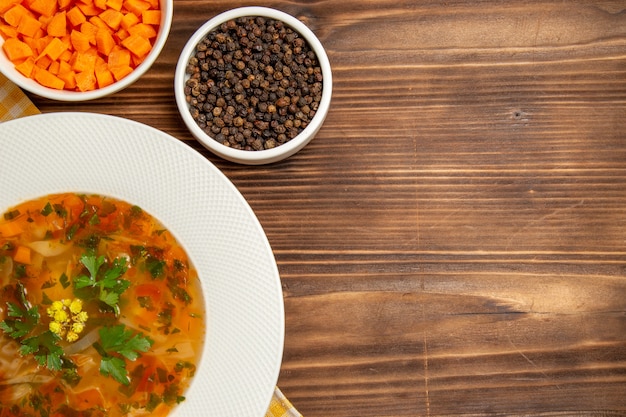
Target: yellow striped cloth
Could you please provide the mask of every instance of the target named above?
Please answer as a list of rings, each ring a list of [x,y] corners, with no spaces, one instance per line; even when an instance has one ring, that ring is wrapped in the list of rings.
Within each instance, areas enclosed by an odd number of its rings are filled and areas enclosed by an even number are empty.
[[[21,117],[31,115],[37,114],[40,112],[31,101],[14,83],[7,79],[4,75],[0,74],[0,122],[2,122]]]
[[[2,122],[17,118],[41,113],[32,102],[23,92],[22,90],[0,73],[0,122]],[[303,417],[293,406],[283,394],[277,386],[265,417]]]

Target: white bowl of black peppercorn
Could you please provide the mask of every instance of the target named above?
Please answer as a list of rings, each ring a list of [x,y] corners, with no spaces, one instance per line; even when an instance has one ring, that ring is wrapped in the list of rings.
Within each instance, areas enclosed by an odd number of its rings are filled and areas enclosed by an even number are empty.
[[[332,75],[329,60],[321,43],[315,35],[303,22],[284,12],[264,7],[243,7],[221,13],[204,24],[191,36],[181,53],[175,72],[175,98],[181,117],[193,136],[208,150],[228,161],[250,165],[268,164],[288,158],[306,146],[319,131],[329,110],[332,92]]]

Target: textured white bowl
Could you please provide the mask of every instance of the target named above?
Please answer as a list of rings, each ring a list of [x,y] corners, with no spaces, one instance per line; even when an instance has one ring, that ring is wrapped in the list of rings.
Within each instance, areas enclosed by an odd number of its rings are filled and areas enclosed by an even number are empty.
[[[160,0],[161,14],[161,20],[159,30],[151,51],[142,63],[128,75],[122,79],[106,87],[84,92],[64,90],[59,90],[43,86],[33,79],[26,77],[16,70],[14,65],[7,57],[1,47],[5,40],[0,36],[0,71],[9,79],[26,91],[51,100],[73,102],[86,101],[101,98],[119,91],[129,86],[138,80],[152,65],[158,57],[164,46],[168,38],[172,22],[173,14],[173,0]]]
[[[177,64],[174,81],[175,85],[175,97],[178,108],[184,122],[194,137],[205,147],[215,154],[229,161],[250,165],[258,165],[276,162],[291,156],[300,150],[311,141],[320,129],[329,111],[332,93],[332,73],[329,60],[322,44],[312,31],[302,22],[296,18],[284,12],[269,8],[252,6],[233,9],[220,14],[209,20],[196,31],[187,42],[181,53]],[[193,119],[190,113],[190,109],[185,97],[184,86],[189,77],[185,72],[190,57],[194,55],[196,46],[206,35],[223,23],[233,19],[249,16],[260,16],[281,21],[299,33],[308,43],[317,56],[323,74],[323,86],[322,95],[318,110],[312,120],[299,135],[285,143],[271,149],[255,151],[239,150],[223,145],[202,130]]]
[[[281,283],[271,247],[253,211],[231,182],[209,161],[184,143],[154,128],[122,118],[86,113],[48,113],[0,123],[0,176],[3,182],[0,198],[0,214],[24,200],[59,192],[76,192],[109,195],[138,205],[161,221],[184,246],[199,274],[206,305],[207,332],[201,360],[184,402],[174,409],[173,417],[263,417],[268,408],[279,375],[284,339],[284,313]]]

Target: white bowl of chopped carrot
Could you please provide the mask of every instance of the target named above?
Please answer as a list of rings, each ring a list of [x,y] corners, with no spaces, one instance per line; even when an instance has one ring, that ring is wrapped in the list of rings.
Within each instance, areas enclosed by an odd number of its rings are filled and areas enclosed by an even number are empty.
[[[160,54],[169,34],[173,13],[173,0],[33,0],[26,2],[19,0],[0,0],[0,71],[9,79],[26,91],[48,99],[63,101],[85,101],[104,97],[125,88],[133,83],[148,70]]]

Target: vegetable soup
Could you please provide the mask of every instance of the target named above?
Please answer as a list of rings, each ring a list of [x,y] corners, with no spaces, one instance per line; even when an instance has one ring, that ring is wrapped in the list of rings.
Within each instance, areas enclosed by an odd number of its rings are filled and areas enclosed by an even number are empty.
[[[201,353],[205,330],[204,303],[197,273],[182,246],[160,222],[137,206],[105,196],[64,193],[51,195],[22,203],[4,213],[0,220],[0,416],[137,416],[142,415],[165,416],[184,399],[184,393],[192,379]]]

